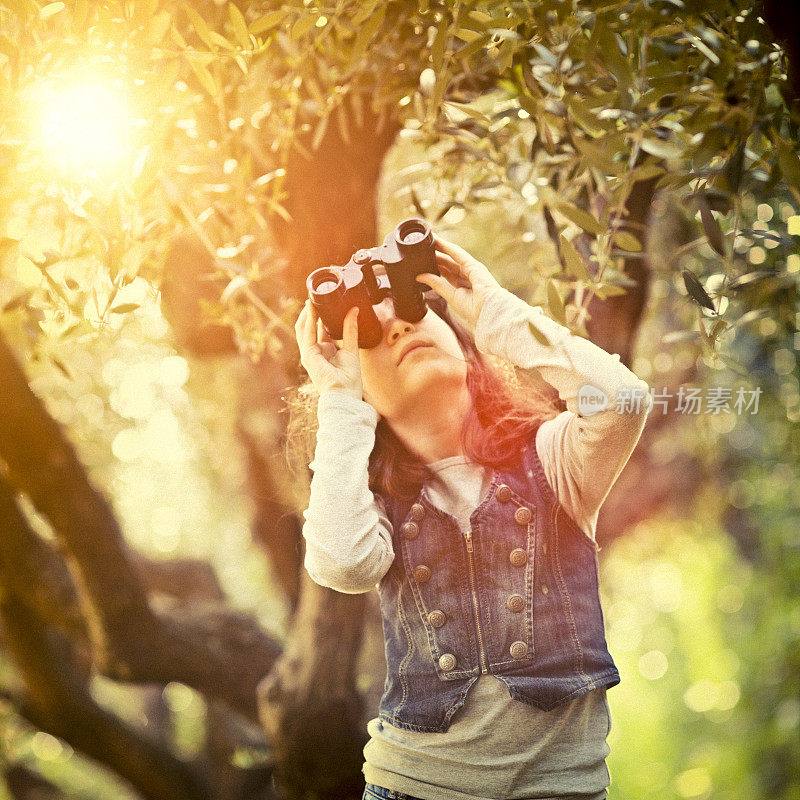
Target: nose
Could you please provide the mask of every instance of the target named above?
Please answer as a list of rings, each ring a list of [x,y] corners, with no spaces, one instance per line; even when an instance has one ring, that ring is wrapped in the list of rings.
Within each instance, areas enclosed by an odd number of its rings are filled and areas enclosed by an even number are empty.
[[[390,345],[394,344],[403,334],[414,332],[414,327],[411,323],[393,316],[389,321],[388,324],[387,340]]]

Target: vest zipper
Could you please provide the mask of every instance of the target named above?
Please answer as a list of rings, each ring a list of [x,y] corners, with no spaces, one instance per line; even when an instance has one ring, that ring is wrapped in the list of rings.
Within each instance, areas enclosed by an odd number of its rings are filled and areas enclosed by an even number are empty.
[[[478,636],[481,666],[481,673],[486,675],[488,671],[486,665],[485,654],[479,616],[479,610],[475,585],[473,557],[473,544],[471,531],[465,531],[464,534],[466,542],[468,554],[468,560],[473,603]]]

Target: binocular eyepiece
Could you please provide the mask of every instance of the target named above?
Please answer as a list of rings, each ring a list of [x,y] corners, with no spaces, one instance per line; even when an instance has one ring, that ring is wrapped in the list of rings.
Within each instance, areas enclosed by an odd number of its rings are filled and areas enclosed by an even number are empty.
[[[405,220],[386,236],[382,244],[372,248],[358,250],[343,267],[332,266],[315,270],[308,277],[306,283],[310,300],[317,310],[327,332],[334,339],[343,339],[343,319],[354,304],[359,307],[358,323],[360,348],[371,348],[378,345],[382,337],[382,327],[372,306],[389,296],[393,299],[396,315],[409,322],[416,322],[424,317],[427,307],[423,294],[430,288],[416,281],[418,275],[424,273],[440,274],[436,262],[433,238],[429,223],[416,217]],[[384,265],[387,276],[374,274],[374,265]]]

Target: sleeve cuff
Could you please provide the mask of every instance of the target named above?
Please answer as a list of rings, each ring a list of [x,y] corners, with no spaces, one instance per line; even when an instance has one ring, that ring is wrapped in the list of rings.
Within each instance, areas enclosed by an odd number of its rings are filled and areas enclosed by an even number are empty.
[[[378,413],[372,406],[362,399],[358,399],[344,392],[333,390],[329,390],[320,395],[317,408],[318,420],[322,423],[323,418],[327,418],[333,415],[337,417],[346,417],[353,421],[362,421],[369,424],[374,428],[377,424],[378,418]]]

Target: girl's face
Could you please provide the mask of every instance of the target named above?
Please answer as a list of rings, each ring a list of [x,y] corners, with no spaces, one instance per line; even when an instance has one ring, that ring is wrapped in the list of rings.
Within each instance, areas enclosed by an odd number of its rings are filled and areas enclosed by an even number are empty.
[[[435,403],[446,403],[453,395],[453,391],[460,391],[466,386],[467,364],[464,354],[453,330],[439,315],[429,308],[421,321],[410,323],[397,317],[391,296],[373,307],[383,330],[382,340],[375,348],[359,349],[364,399],[390,422],[411,410]]]

